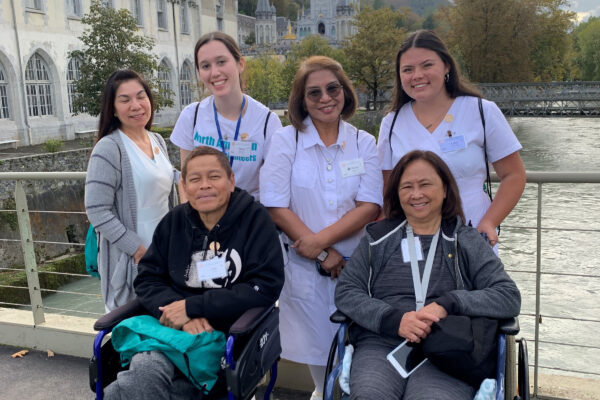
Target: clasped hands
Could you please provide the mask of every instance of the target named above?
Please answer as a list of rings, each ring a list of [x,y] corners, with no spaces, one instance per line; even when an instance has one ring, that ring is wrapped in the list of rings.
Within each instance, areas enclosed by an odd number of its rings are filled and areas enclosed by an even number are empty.
[[[320,241],[317,234],[311,233],[298,238],[291,247],[295,249],[297,254],[311,260],[315,260],[320,253],[325,249],[329,253],[325,261],[319,263],[323,268],[330,273],[332,279],[339,276],[346,262],[341,254],[332,247],[325,247]]]
[[[170,327],[178,330],[182,330],[191,334],[198,334],[204,332],[212,332],[213,328],[206,318],[189,318],[186,311],[185,304],[185,300],[180,300],[171,303],[165,306],[159,307],[159,309],[162,313],[159,322],[164,326]]]
[[[425,306],[418,311],[413,311],[405,313],[402,317],[398,331],[398,334],[403,337],[409,342],[420,343],[420,341],[426,338],[431,331],[431,326],[434,322],[438,322],[447,316],[446,309],[434,302]]]

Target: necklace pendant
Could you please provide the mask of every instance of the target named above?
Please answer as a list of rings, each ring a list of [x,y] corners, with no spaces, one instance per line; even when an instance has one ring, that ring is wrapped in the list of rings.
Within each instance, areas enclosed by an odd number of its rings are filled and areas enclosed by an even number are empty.
[[[159,149],[156,145],[154,148],[154,152],[155,154],[159,154]]]

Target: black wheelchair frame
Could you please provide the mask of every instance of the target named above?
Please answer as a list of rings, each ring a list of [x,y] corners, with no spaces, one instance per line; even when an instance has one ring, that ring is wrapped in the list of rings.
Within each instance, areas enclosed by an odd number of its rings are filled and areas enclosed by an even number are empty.
[[[262,307],[249,309],[231,326],[227,339],[225,357],[226,368],[224,376],[218,379],[226,378],[227,400],[241,399],[245,400],[251,398],[255,394],[257,385],[270,369],[270,379],[263,399],[268,400],[275,384],[277,376],[277,365],[281,352],[279,328],[279,309],[273,305],[269,307]],[[95,392],[97,400],[103,400],[103,389],[116,379],[117,373],[122,370],[119,356],[112,346],[110,339],[105,340],[106,337],[119,322],[131,317],[147,313],[139,301],[135,299],[129,303],[110,312],[96,321],[94,328],[98,333],[94,342],[93,355],[89,367],[89,381],[91,390]],[[222,398],[219,388],[224,382],[218,382],[206,398]]]

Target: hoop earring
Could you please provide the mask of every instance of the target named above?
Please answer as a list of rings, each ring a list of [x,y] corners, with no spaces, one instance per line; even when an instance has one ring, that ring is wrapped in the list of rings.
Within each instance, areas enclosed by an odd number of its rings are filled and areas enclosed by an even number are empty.
[[[448,83],[450,78],[450,74],[448,73],[446,73],[444,77],[445,82]]]

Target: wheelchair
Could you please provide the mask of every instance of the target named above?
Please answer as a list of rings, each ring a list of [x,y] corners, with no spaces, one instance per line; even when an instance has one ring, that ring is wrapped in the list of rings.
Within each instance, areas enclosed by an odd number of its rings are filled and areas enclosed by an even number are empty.
[[[498,343],[496,385],[496,400],[529,400],[529,384],[528,361],[527,344],[524,338],[514,340],[519,344],[518,357],[518,394],[505,393],[505,389],[513,393],[514,379],[514,371],[510,366],[514,364],[514,342],[507,340],[507,336],[513,336],[519,333],[520,328],[517,317],[500,321],[498,331]],[[336,398],[347,399],[348,395],[341,391],[338,386],[338,379],[341,373],[345,347],[349,343],[348,336],[348,327],[352,321],[345,315],[338,310],[332,314],[330,318],[331,322],[341,324],[333,340],[330,350],[326,369],[324,391],[324,400],[332,400]]]
[[[217,382],[209,394],[203,398],[210,399],[247,400],[253,396],[259,383],[270,369],[270,379],[263,399],[269,399],[277,377],[277,364],[280,358],[281,351],[279,327],[279,309],[273,305],[269,307],[252,308],[246,311],[231,327],[227,337],[226,350]],[[119,322],[131,317],[147,313],[137,298],[99,318],[94,325],[94,329],[99,332],[94,340],[93,355],[89,367],[89,382],[91,390],[96,393],[96,400],[103,400],[103,389],[116,379],[117,373],[125,369],[121,366],[119,354],[115,351],[110,340],[105,338]]]

